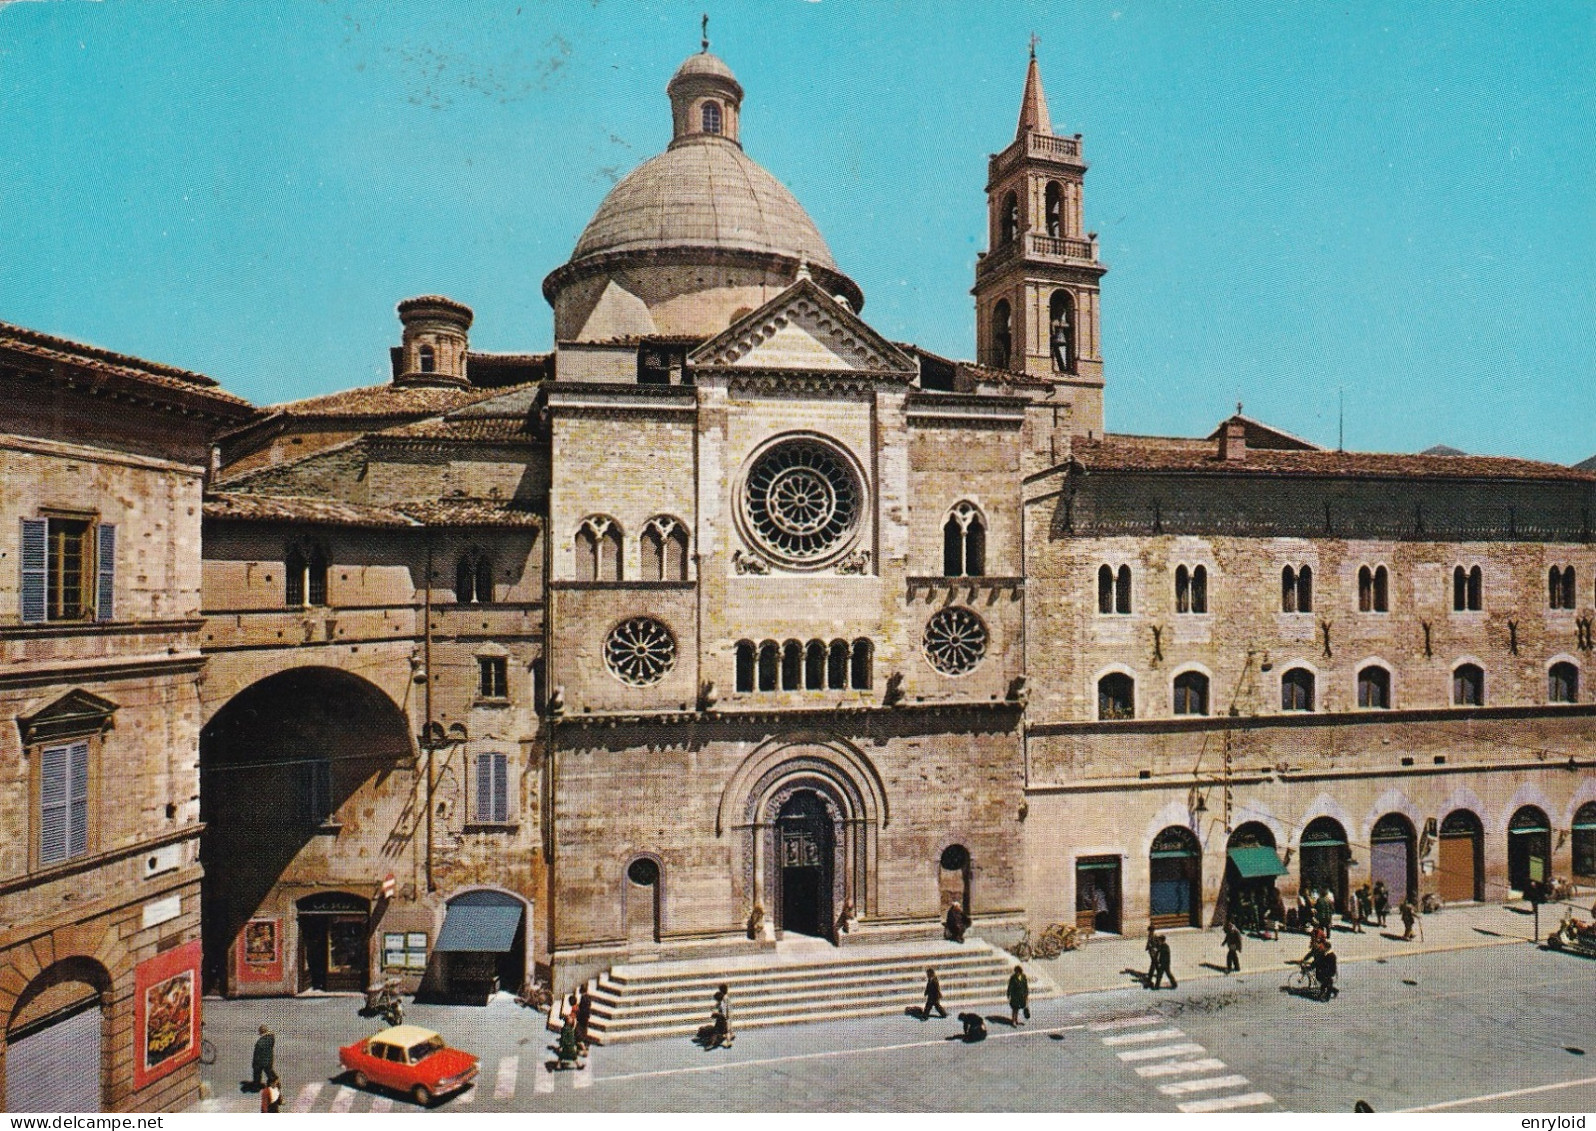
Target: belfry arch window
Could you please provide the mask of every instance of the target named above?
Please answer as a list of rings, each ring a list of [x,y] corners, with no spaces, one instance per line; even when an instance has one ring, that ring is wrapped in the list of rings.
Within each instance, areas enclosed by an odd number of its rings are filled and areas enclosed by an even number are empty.
[[[1011,309],[1007,300],[999,300],[992,310],[991,319],[992,341],[990,362],[995,368],[1004,369],[1009,367],[1012,353],[1012,322]]]
[[[658,516],[649,520],[644,529],[641,541],[641,551],[643,580],[660,581],[687,581],[688,573],[687,557],[688,541],[685,526],[674,517]]]
[[[494,601],[493,560],[487,555],[478,551],[469,551],[462,554],[457,562],[455,589],[456,602],[460,604],[485,604]]]
[[[1005,246],[1011,244],[1018,238],[1020,227],[1020,211],[1017,193],[1011,192],[1004,197],[1000,218],[1000,244]]]
[[[1204,565],[1199,564],[1189,569],[1184,564],[1177,567],[1175,579],[1176,612],[1182,614],[1207,614],[1207,571]]]
[[[1461,565],[1454,568],[1453,581],[1453,611],[1480,611],[1482,607],[1482,568],[1477,565],[1467,569]]]
[[[707,134],[720,135],[723,131],[723,113],[721,105],[718,101],[710,100],[703,103],[701,109],[701,117],[702,131]]]
[[[1076,373],[1076,313],[1074,297],[1066,290],[1055,290],[1050,299],[1049,321],[1050,331],[1050,351],[1054,370],[1063,373]]]
[[[581,523],[575,537],[576,581],[618,581],[622,579],[622,536],[620,528],[613,519],[603,516],[590,516]]]
[[[1287,613],[1311,613],[1313,609],[1313,573],[1310,566],[1293,567],[1288,565],[1282,569],[1281,580],[1281,611]]]
[[[944,577],[968,576],[984,576],[985,526],[980,510],[968,501],[961,501],[953,507],[943,528],[944,546]]]
[[[1047,236],[1060,239],[1064,233],[1063,211],[1064,197],[1062,187],[1057,181],[1049,181],[1045,191],[1045,228]]]

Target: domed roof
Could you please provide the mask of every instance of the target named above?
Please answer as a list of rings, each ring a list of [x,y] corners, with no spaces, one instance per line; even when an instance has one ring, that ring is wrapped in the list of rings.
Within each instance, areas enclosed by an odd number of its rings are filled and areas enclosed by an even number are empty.
[[[737,80],[728,65],[722,59],[706,51],[691,55],[681,64],[672,80],[692,75],[711,75],[728,79],[735,83]]]
[[[790,192],[736,145],[723,139],[702,138],[678,145],[649,160],[621,180],[607,196],[579,238],[571,262],[605,253],[690,248],[742,250],[806,260],[817,267],[835,270],[835,261],[814,223]],[[708,58],[729,75],[729,70],[711,55],[694,55],[682,68]]]

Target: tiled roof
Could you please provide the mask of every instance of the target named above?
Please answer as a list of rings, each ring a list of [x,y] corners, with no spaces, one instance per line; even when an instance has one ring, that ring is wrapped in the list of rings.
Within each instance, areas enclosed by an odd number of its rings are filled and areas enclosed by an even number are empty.
[[[525,415],[518,416],[470,417],[433,417],[388,429],[376,434],[376,438],[403,441],[427,440],[432,441],[486,442],[528,441],[533,438]]]
[[[542,517],[525,500],[449,497],[437,500],[421,500],[395,504],[396,509],[428,526],[497,527],[542,527]]]
[[[177,391],[234,408],[250,408],[249,402],[220,388],[215,380],[202,374],[88,345],[0,321],[0,348],[35,359],[117,377],[154,389]]]
[[[1593,456],[1581,462],[1574,465],[1574,468],[1578,470],[1586,470],[1596,472],[1596,455]]]
[[[1596,482],[1596,474],[1549,463],[1504,457],[1419,455],[1313,450],[1248,449],[1243,460],[1224,461],[1219,456],[1217,444],[1212,441],[1109,434],[1096,441],[1074,441],[1071,457],[1089,470],[1175,472],[1241,475],[1342,476],[1387,478],[1514,479],[1570,480]]]
[[[415,520],[395,509],[356,504],[338,500],[300,496],[281,496],[218,492],[206,495],[204,502],[204,517],[211,519],[373,527],[407,527],[417,525]]]
[[[272,406],[274,410],[290,416],[359,417],[407,416],[437,415],[502,393],[504,389],[422,385],[403,386],[387,383],[379,385],[357,388]]]

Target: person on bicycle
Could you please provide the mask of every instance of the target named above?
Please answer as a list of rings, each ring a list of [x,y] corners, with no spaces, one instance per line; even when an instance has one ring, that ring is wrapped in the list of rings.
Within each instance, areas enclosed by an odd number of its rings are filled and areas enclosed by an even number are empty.
[[[1313,969],[1320,988],[1319,995],[1321,1001],[1327,1001],[1339,993],[1335,985],[1338,963],[1332,944],[1327,940],[1313,960]]]

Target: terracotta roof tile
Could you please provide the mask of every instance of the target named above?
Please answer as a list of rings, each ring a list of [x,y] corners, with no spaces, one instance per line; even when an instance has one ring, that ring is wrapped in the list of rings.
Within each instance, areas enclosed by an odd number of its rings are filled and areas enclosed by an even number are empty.
[[[177,391],[232,407],[253,407],[245,400],[221,389],[215,380],[205,375],[107,350],[0,321],[0,348],[35,359],[108,375],[156,389]]]
[[[428,526],[512,527],[542,527],[542,517],[528,501],[515,499],[492,499],[457,497],[449,497],[437,500],[420,500],[397,504],[394,508]]]
[[[374,527],[407,527],[417,525],[416,521],[396,509],[370,506],[331,499],[300,496],[279,496],[224,492],[207,494],[204,500],[204,516],[208,519]]]
[[[449,386],[402,386],[387,383],[379,385],[357,388],[272,406],[273,410],[291,416],[366,417],[438,415],[505,392],[502,388],[468,388]]]
[[[376,434],[377,438],[399,441],[419,441],[497,442],[528,441],[533,438],[526,416],[496,417],[433,417],[387,429]]]

